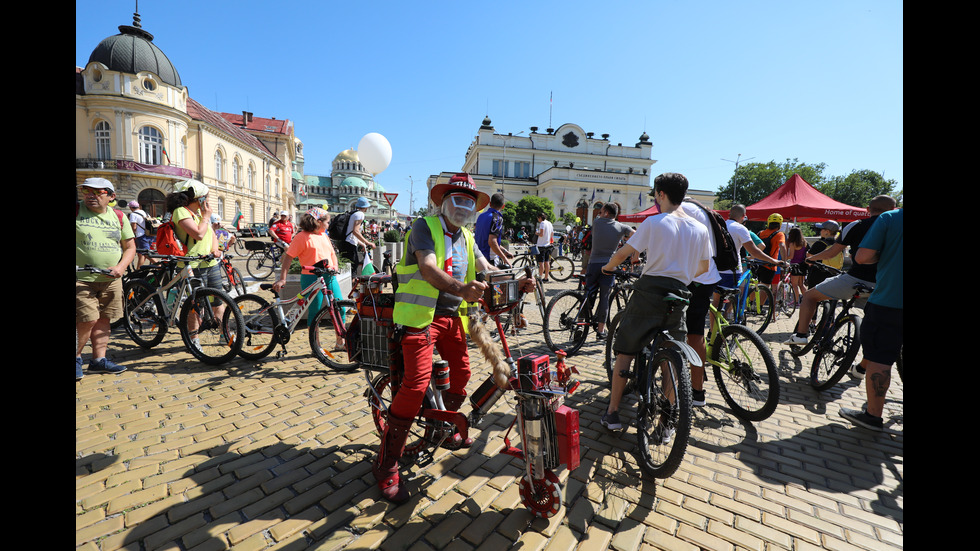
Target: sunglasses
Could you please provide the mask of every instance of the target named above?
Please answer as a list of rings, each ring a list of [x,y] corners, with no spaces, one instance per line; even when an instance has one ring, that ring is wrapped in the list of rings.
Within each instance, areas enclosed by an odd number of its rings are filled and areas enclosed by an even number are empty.
[[[468,194],[450,194],[448,197],[454,207],[472,211],[475,210],[476,200]]]
[[[97,189],[85,187],[79,187],[79,190],[85,195],[91,195],[102,196],[109,195],[110,191],[106,189]]]

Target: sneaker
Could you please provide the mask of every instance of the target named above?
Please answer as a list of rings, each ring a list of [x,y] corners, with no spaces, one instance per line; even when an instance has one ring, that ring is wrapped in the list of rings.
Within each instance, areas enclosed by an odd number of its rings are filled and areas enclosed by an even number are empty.
[[[849,376],[855,380],[863,380],[865,376],[866,372],[859,364],[855,363],[851,365],[851,366],[848,372]]]
[[[81,357],[76,357],[76,381],[80,380],[84,377],[83,368],[83,363]]]
[[[794,344],[803,345],[807,344],[808,340],[808,336],[801,336],[795,333],[794,333],[782,344]]]
[[[605,331],[600,331],[602,332],[597,331],[596,334],[596,340],[598,341],[602,341],[606,340],[608,333]]]
[[[675,429],[666,427],[662,424],[659,424],[652,435],[653,445],[665,445],[669,444],[675,432]]]
[[[854,424],[872,430],[879,431],[883,431],[883,419],[880,417],[876,417],[869,414],[864,410],[857,410],[842,408],[839,411],[840,416]]]
[[[704,390],[696,390],[692,389],[692,405],[697,407],[701,407],[706,405],[706,394]]]
[[[601,420],[601,424],[608,429],[613,430],[620,430],[622,427],[618,414],[618,412],[609,413],[608,412],[602,416]]]
[[[126,368],[111,361],[106,358],[102,358],[98,360],[91,360],[88,366],[88,370],[91,372],[120,373],[126,370]]]

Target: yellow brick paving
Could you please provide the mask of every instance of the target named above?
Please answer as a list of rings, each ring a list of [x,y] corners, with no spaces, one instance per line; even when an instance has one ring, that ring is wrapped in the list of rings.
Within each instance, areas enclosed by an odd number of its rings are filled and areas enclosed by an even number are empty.
[[[295,333],[284,359],[236,360],[215,368],[196,361],[184,349],[176,331],[150,352],[134,346],[121,329],[113,333],[109,355],[129,369],[120,375],[87,374],[76,386],[76,548],[84,550],[297,550],[301,549],[604,550],[880,550],[903,549],[903,386],[894,376],[886,407],[886,434],[853,427],[837,415],[840,407],[862,407],[865,387],[847,377],[828,393],[815,393],[803,378],[812,358],[794,359],[782,343],[793,322],[782,318],[764,333],[779,364],[782,393],[779,407],[767,421],[744,423],[732,415],[709,380],[707,406],[696,410],[692,435],[683,464],[671,479],[655,480],[643,474],[634,455],[635,429],[610,434],[599,423],[608,396],[598,343],[591,340],[569,363],[580,369],[581,388],[567,401],[581,412],[581,465],[572,472],[560,469],[564,507],[554,519],[535,519],[521,504],[517,486],[524,462],[498,453],[514,415],[513,399],[501,400],[475,432],[478,441],[467,451],[440,450],[432,464],[409,471],[412,500],[398,507],[380,500],[369,466],[380,442],[367,408],[364,373],[335,373],[311,357],[305,332]],[[533,301],[528,307],[530,333],[509,341],[517,353],[547,353]],[[474,376],[468,391],[473,392],[489,372],[485,361],[471,348]],[[573,284],[552,282],[547,289],[549,297]]]

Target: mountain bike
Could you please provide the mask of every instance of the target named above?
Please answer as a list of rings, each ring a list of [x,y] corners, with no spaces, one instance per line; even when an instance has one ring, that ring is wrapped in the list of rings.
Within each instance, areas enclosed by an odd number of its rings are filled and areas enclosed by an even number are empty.
[[[599,290],[598,286],[591,290],[565,290],[554,296],[545,309],[544,324],[544,335],[547,346],[553,351],[563,350],[569,356],[573,356],[584,344],[590,330],[596,330],[600,322],[608,325],[611,318],[624,308],[629,298],[632,280],[639,278],[638,274],[617,268],[613,273],[615,280],[609,298],[609,307],[605,320],[597,319],[595,312]],[[580,276],[580,282],[584,282],[584,276]]]
[[[795,298],[790,279],[791,277],[789,269],[782,269],[779,273],[779,280],[772,292],[775,301],[774,306],[774,311],[775,315],[783,315],[788,319],[792,318],[797,306],[797,302]]]
[[[741,275],[736,285],[741,291],[737,298],[729,296],[722,310],[732,323],[744,325],[761,335],[774,319],[775,300],[769,287],[760,284],[752,269],[747,269]],[[770,265],[765,262],[756,260],[749,260],[750,266]]]
[[[213,255],[189,256],[174,256],[151,253],[147,256],[162,261],[170,275],[155,285],[143,279],[134,279],[124,284],[124,324],[127,334],[141,348],[150,349],[162,341],[169,328],[177,327],[188,351],[198,360],[211,365],[221,364],[236,356],[241,346],[243,334],[240,314],[233,299],[223,290],[203,286],[201,279],[193,276],[189,263],[193,261],[207,261],[213,259]]]
[[[560,356],[553,379],[546,355],[529,354],[516,360],[512,357],[499,316],[514,308],[523,295],[516,279],[498,280],[496,288],[490,286],[478,305],[496,324],[504,356],[503,363],[509,374],[506,389],[499,388],[491,375],[470,397],[472,411],[469,417],[460,412],[446,410],[442,392],[448,389],[449,366],[445,360],[434,360],[431,380],[411,429],[401,460],[402,468],[432,464],[436,450],[456,433],[465,440],[470,426],[476,426],[508,389],[516,395],[516,414],[504,438],[505,447],[499,452],[525,460],[525,469],[518,486],[522,503],[537,517],[550,518],[561,510],[561,486],[554,470],[564,464],[569,472],[577,467],[580,461],[578,411],[564,405],[564,396],[573,392],[578,385],[570,376]],[[378,434],[383,437],[388,423],[388,409],[404,378],[404,362],[399,344],[403,331],[379,318],[365,318],[362,327],[363,364],[367,386],[364,395],[367,399]],[[512,446],[510,432],[516,425],[523,447]],[[495,276],[513,274],[519,271],[514,269]],[[487,274],[477,275],[482,280]]]
[[[557,281],[566,281],[574,274],[574,262],[566,256],[556,256],[555,252],[556,248],[552,248],[552,254],[550,262],[550,277]],[[527,251],[525,252],[516,254],[510,265],[515,268],[537,267],[538,263],[536,254]]]
[[[729,323],[722,311],[713,304],[708,304],[711,322],[706,349],[706,362],[712,366],[715,380],[724,399],[738,417],[750,421],[760,421],[769,417],[778,405],[780,388],[776,363],[769,347],[757,333],[745,325]],[[722,300],[735,301],[740,293],[739,288],[728,288],[718,286]]]
[[[247,290],[242,276],[239,270],[232,265],[233,254],[226,252],[219,260],[221,267],[222,286],[225,291],[230,293],[234,290],[236,295],[240,296],[246,294]]]
[[[338,274],[335,270],[328,268],[324,260],[313,266],[303,266],[317,276],[316,280],[292,298],[282,300],[271,284],[260,284],[260,289],[272,291],[274,298],[271,303],[258,295],[246,294],[235,298],[235,302],[241,311],[244,334],[239,355],[247,359],[258,360],[268,356],[277,345],[282,346],[276,357],[281,359],[286,353],[286,346],[298,325],[307,318],[312,298],[318,293],[323,293],[324,303],[309,325],[309,343],[314,356],[323,364],[338,371],[351,371],[357,369],[359,363],[348,355],[345,340],[347,332],[347,317],[353,314],[356,304],[354,300],[339,300],[334,297],[324,277]]]
[[[843,301],[832,300],[823,302],[818,308],[820,315],[815,331],[805,346],[790,344],[790,353],[797,358],[812,350],[816,353],[810,371],[810,385],[818,391],[824,391],[834,386],[850,368],[854,362],[860,349],[860,331],[862,316],[851,311],[856,301],[867,297],[874,288],[856,282],[851,298]],[[839,275],[845,272],[819,262],[811,262],[811,269],[816,268],[827,272],[832,276]]]
[[[622,373],[628,380],[622,395],[637,394],[637,440],[642,470],[656,478],[667,478],[673,475],[681,463],[688,444],[693,414],[691,390],[690,365],[702,365],[701,360],[696,351],[683,341],[675,339],[667,330],[661,330],[634,358],[626,372]],[[667,308],[664,318],[664,328],[678,325],[689,300],[668,292],[663,299]],[[611,387],[615,368],[615,359],[612,346],[624,313],[620,311],[610,323],[606,343],[606,362],[607,380]]]
[[[246,270],[253,277],[260,280],[264,280],[274,273],[278,272],[280,265],[282,256],[285,250],[283,246],[275,242],[255,241],[245,241],[245,246],[247,250],[252,251],[246,261]]]

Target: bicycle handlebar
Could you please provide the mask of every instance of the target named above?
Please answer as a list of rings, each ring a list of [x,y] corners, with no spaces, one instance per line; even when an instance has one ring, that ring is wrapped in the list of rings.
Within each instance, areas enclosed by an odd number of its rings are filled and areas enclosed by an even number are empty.
[[[98,268],[91,265],[86,265],[82,267],[76,266],[76,272],[90,272],[100,274],[108,275],[112,275],[112,271],[108,269]]]

